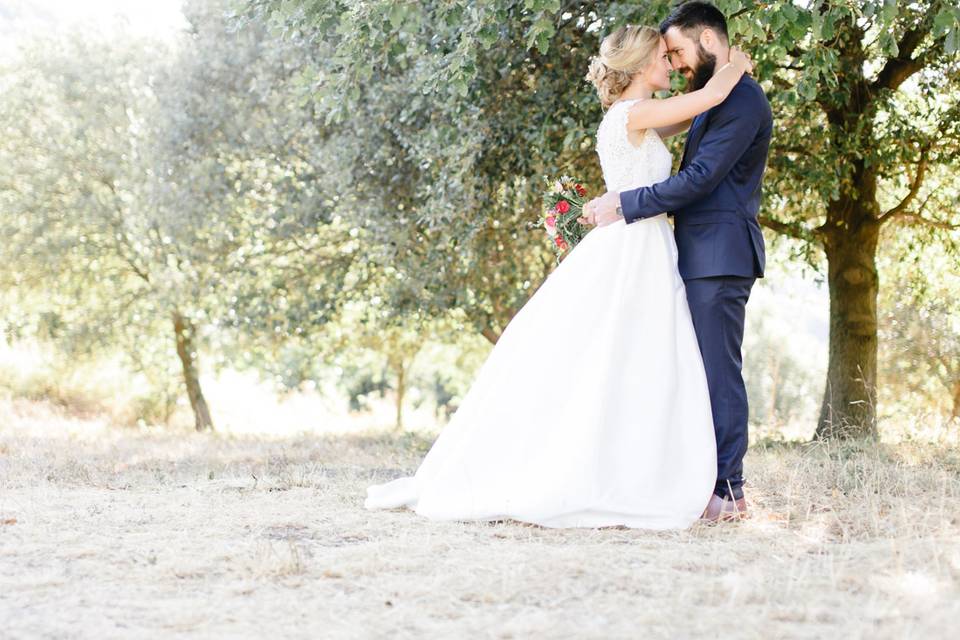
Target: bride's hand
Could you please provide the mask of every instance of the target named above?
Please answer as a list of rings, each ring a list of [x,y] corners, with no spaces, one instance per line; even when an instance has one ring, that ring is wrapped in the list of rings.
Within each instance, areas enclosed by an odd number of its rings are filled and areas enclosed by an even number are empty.
[[[730,48],[729,55],[729,61],[745,71],[745,73],[752,73],[753,69],[753,62],[749,55],[738,47],[735,46]]]
[[[593,210],[595,205],[596,197],[583,205],[582,215],[576,219],[581,225],[595,225],[596,223],[595,214]]]
[[[616,208],[620,203],[620,196],[618,191],[608,191],[586,204],[585,209],[592,218],[592,223],[599,227],[605,226],[623,219],[620,215],[616,213]]]

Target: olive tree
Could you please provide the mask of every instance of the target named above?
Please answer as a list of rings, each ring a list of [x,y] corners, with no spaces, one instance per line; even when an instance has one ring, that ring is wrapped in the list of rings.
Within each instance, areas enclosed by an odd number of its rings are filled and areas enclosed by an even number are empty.
[[[496,331],[529,296],[551,267],[536,233],[526,226],[535,213],[539,177],[561,171],[579,176],[601,191],[592,136],[602,113],[583,76],[602,36],[623,22],[657,24],[673,7],[667,0],[640,3],[525,0],[396,2],[392,1],[249,0],[246,15],[263,16],[333,52],[316,79],[316,95],[324,116],[360,138],[351,191],[358,196],[361,225],[374,231],[371,250],[399,269],[396,304],[431,309],[470,308],[477,327],[496,339]],[[929,189],[928,175],[957,169],[960,9],[946,0],[921,0],[907,4],[884,0],[776,0],[763,2],[718,0],[716,4],[729,18],[731,37],[755,56],[757,76],[772,103],[775,123],[761,224],[795,244],[795,253],[826,271],[831,300],[829,362],[817,431],[820,436],[876,436],[878,254],[886,227],[920,224],[937,230],[930,242],[949,242],[957,227],[955,194]]]
[[[337,222],[327,195],[336,176],[323,127],[302,91],[304,70],[314,63],[315,50],[290,39],[279,42],[260,24],[237,29],[222,2],[192,2],[185,7],[190,27],[173,50],[119,36],[109,40],[84,34],[31,44],[2,75],[4,93],[0,106],[0,200],[4,206],[2,255],[4,280],[17,289],[45,292],[43,312],[62,319],[57,337],[82,352],[96,347],[124,349],[134,362],[154,342],[165,343],[178,364],[198,430],[214,425],[200,382],[200,354],[213,352],[215,364],[223,364],[250,350],[233,348],[242,340],[267,334],[261,345],[327,320],[335,313],[343,283],[359,255],[345,225]]]

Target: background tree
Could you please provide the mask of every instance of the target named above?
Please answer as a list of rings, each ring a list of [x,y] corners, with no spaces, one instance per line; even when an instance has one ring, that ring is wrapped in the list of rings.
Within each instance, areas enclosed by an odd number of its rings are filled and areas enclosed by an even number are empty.
[[[534,216],[539,176],[563,170],[581,176],[600,189],[592,135],[601,115],[594,95],[581,79],[602,35],[623,21],[658,24],[673,3],[563,2],[556,0],[473,2],[342,2],[251,0],[250,15],[268,16],[334,51],[318,83],[318,100],[326,117],[367,138],[370,151],[360,153],[354,179],[358,200],[372,204],[358,210],[362,226],[373,229],[371,250],[389,249],[379,258],[400,268],[408,301],[437,308],[470,306],[475,318],[490,318],[502,326],[549,270],[535,234],[524,226]],[[928,190],[923,181],[931,172],[956,170],[958,130],[958,46],[960,10],[950,2],[930,0],[903,5],[887,0],[812,2],[719,0],[735,40],[755,54],[758,75],[773,105],[776,125],[761,223],[797,241],[796,252],[818,265],[825,259],[831,303],[830,356],[817,436],[876,436],[878,250],[885,225],[929,225],[947,235],[956,228],[954,197]],[[351,124],[354,113],[370,128]],[[413,265],[403,264],[406,255],[417,256]]]
[[[352,168],[349,182],[340,187],[372,263],[394,276],[384,295],[397,315],[422,312],[440,317],[452,309],[464,311],[474,329],[492,342],[556,264],[544,235],[528,228],[539,212],[544,175],[574,174],[599,187],[599,170],[590,138],[601,113],[595,97],[578,89],[593,49],[582,47],[580,29],[559,30],[554,42],[565,57],[527,49],[529,21],[517,8],[508,10],[472,3],[254,3],[253,20],[274,12],[295,33],[333,51],[316,79],[318,111],[343,130],[341,163]]]
[[[152,59],[160,45],[76,36],[69,40],[35,43],[4,76],[5,96],[0,107],[0,124],[6,134],[0,144],[5,245],[1,248],[7,281],[19,288],[48,294],[39,315],[56,318],[56,338],[81,353],[95,347],[124,349],[135,364],[149,340],[166,340],[178,360],[197,429],[212,428],[211,414],[200,385],[199,355],[202,349],[215,352],[217,366],[233,360],[237,343],[259,334],[292,335],[306,323],[322,323],[334,312],[342,282],[356,257],[347,229],[336,225],[326,194],[336,173],[325,171],[323,130],[302,97],[301,76],[312,60],[305,47],[292,40],[276,43],[260,24],[236,30],[222,3],[196,2],[185,7],[191,27],[175,53]]]
[[[891,411],[902,411],[911,415],[933,411],[954,420],[960,418],[960,304],[955,293],[960,285],[960,274],[955,257],[942,247],[928,247],[923,253],[923,262],[915,258],[903,260],[897,256],[884,260],[890,264],[884,266],[898,286],[885,287],[881,298],[880,333],[881,339],[880,368],[885,394],[891,401],[883,404]],[[924,233],[926,229],[908,229],[891,243],[908,245],[916,241],[915,235]]]
[[[765,204],[767,226],[807,242],[807,251],[824,252],[830,295],[830,342],[828,371],[817,436],[876,435],[878,319],[877,302],[880,286],[877,258],[886,225],[925,225],[945,233],[926,240],[951,241],[944,235],[957,228],[955,193],[932,190],[923,180],[932,173],[953,171],[957,168],[959,63],[956,55],[959,12],[947,3],[933,1],[901,5],[891,2],[819,2],[805,8],[790,3],[742,13],[733,23],[758,54],[760,76],[771,79],[768,94],[776,107],[777,132],[771,154],[771,174]]]
[[[344,178],[337,161],[337,144],[314,111],[314,104],[303,86],[325,53],[296,38],[278,39],[261,23],[251,22],[240,27],[230,18],[228,0],[190,2],[183,8],[192,28],[162,84],[161,101],[166,118],[156,127],[161,163],[157,173],[170,224],[187,235],[181,244],[196,250],[186,258],[194,270],[210,338],[217,338],[216,365],[251,365],[258,350],[273,354],[284,341],[309,332],[335,318],[348,290],[362,287],[367,275],[355,236],[338,211],[335,188]],[[234,354],[245,354],[240,362]]]
[[[131,355],[153,351],[144,347],[144,336],[175,335],[173,320],[164,296],[177,289],[175,273],[163,258],[168,238],[156,224],[145,167],[151,160],[149,123],[155,107],[149,79],[156,67],[150,63],[149,44],[118,39],[111,42],[74,33],[70,38],[30,43],[3,72],[4,98],[0,103],[0,194],[4,209],[2,254],[3,280],[34,309],[34,327],[41,335],[57,341],[72,357],[117,346]]]

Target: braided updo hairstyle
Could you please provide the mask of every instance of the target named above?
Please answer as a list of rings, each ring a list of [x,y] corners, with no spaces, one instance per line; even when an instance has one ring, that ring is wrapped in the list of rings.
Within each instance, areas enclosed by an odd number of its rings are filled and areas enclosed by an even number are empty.
[[[620,27],[603,39],[600,48],[600,55],[592,57],[585,79],[594,85],[604,110],[614,103],[630,83],[632,75],[647,67],[651,63],[659,48],[661,35],[658,30],[647,26],[625,25]]]

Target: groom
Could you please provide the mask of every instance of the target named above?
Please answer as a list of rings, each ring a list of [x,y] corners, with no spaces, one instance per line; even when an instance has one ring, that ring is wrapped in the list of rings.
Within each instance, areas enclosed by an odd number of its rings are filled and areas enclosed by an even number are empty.
[[[710,520],[739,518],[747,515],[743,492],[742,460],[747,449],[748,402],[741,373],[745,307],[756,278],[764,276],[765,245],[757,217],[761,196],[761,185],[772,129],[771,109],[760,85],[748,75],[744,75],[724,102],[697,116],[689,128],[679,172],[661,183],[622,192],[608,192],[584,206],[585,220],[603,226],[622,219],[628,224],[668,211],[673,216],[678,262],[708,380],[717,445],[718,480],[702,518]],[[708,2],[690,1],[676,7],[660,26],[674,69],[684,74],[690,91],[702,88],[730,53],[725,16]]]

